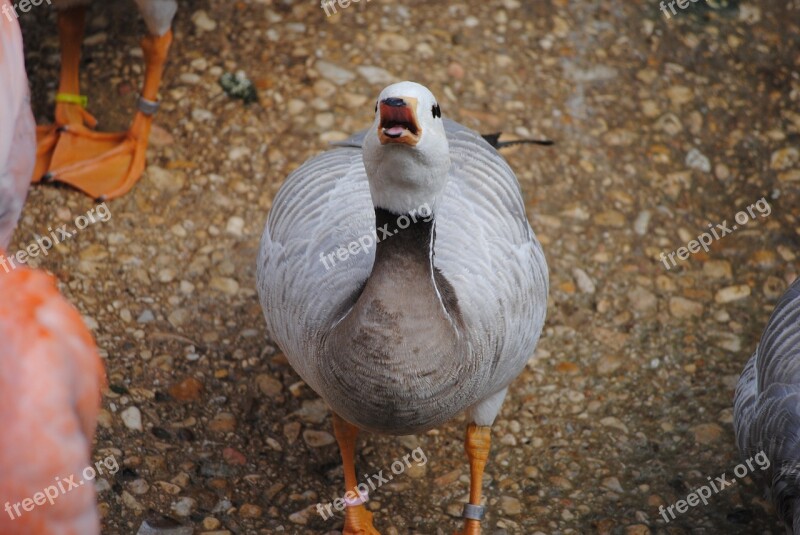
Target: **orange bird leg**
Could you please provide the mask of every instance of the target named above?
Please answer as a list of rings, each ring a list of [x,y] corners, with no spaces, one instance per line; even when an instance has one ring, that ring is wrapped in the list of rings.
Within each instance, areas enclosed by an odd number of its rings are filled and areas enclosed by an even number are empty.
[[[79,68],[82,41],[84,35],[85,5],[62,10],[58,16],[58,23],[61,51],[61,66],[60,73],[59,94],[80,95]],[[54,150],[58,141],[60,128],[67,125],[95,127],[97,120],[78,103],[61,101],[57,100],[55,111],[55,124],[37,127],[37,159],[32,182],[39,182],[49,169]]]
[[[348,501],[353,501],[350,497],[359,496],[354,461],[356,440],[359,432],[358,428],[349,423],[334,413],[333,418],[334,434],[337,440],[342,458],[346,488],[348,492],[344,495]],[[347,505],[345,516],[345,524],[343,530],[343,535],[381,535],[372,524],[372,513],[366,510],[363,504],[355,505]]]
[[[124,195],[136,184],[145,168],[146,152],[153,116],[158,108],[157,95],[169,49],[172,41],[172,32],[168,31],[162,36],[147,35],[141,42],[146,64],[145,78],[141,95],[137,103],[137,111],[130,129],[123,133],[98,133],[71,122],[62,128],[57,145],[50,164],[48,178],[69,184],[95,198],[107,200]]]
[[[465,505],[463,515],[465,519],[464,531],[459,532],[455,535],[481,535],[480,521],[483,517],[485,509],[481,504],[483,475],[489,455],[491,440],[491,428],[487,426],[478,426],[472,422],[468,427],[466,432],[465,449],[470,462],[470,492],[469,503]]]

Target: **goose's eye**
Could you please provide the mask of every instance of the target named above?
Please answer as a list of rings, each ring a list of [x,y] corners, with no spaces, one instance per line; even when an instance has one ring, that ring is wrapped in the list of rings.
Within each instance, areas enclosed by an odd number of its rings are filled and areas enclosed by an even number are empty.
[[[434,104],[432,108],[432,114],[434,118],[440,118],[441,116],[441,112],[440,108],[438,104]]]

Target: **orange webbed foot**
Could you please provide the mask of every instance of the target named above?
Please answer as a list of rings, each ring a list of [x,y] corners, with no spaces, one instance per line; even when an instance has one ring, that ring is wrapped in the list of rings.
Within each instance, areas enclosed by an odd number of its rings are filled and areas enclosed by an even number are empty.
[[[380,535],[373,525],[372,519],[374,515],[362,505],[357,506],[348,506],[346,510],[345,523],[343,530],[343,535]]]

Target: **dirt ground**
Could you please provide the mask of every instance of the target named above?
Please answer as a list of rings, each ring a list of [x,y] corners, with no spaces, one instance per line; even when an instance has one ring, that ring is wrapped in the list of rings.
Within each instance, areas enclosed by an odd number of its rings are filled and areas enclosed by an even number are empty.
[[[135,534],[143,523],[171,518],[188,533],[338,533],[343,516],[323,520],[314,507],[343,494],[342,471],[328,411],[267,338],[255,290],[255,257],[271,201],[287,173],[337,139],[368,125],[379,89],[403,78],[424,83],[437,95],[444,115],[481,131],[554,139],[554,147],[521,146],[505,154],[522,184],[532,225],[543,243],[552,275],[546,331],[527,369],[514,383],[496,425],[484,489],[489,508],[483,531],[492,534],[783,534],[761,490],[748,475],[667,523],[658,511],[724,473],[730,481],[739,461],[731,426],[733,388],[782,290],[798,275],[800,230],[800,1],[694,2],[667,18],[656,2],[567,0],[361,1],[328,18],[318,2],[267,0],[181,2],[145,176],[130,194],[107,204],[111,219],[91,225],[31,264],[51,270],[88,321],[106,360],[110,384],[98,429],[95,459],[114,455],[123,469],[97,480],[105,534]],[[426,456],[371,494],[376,526],[382,533],[450,534],[461,525],[460,512],[468,491],[468,467],[463,448],[463,422],[457,421],[418,437],[363,436],[356,458],[361,475],[376,474],[418,447]],[[138,41],[145,30],[132,2],[94,2],[89,17],[82,67],[82,85],[102,130],[124,130],[132,114],[143,69]],[[60,60],[54,10],[44,4],[21,17],[37,121],[50,122]],[[87,212],[95,202],[66,187],[34,186],[10,251]],[[221,74],[242,71],[254,82],[260,101],[248,105],[227,95],[217,82]],[[675,265],[661,260],[720,223],[738,228]]]

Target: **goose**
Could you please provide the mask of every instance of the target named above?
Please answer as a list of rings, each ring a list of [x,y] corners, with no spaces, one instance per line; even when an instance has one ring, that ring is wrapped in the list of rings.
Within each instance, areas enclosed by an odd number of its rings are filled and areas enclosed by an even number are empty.
[[[334,433],[341,452],[347,499],[344,534],[378,534],[364,505],[368,493],[357,483],[354,462],[355,443],[360,430],[395,435],[417,434],[441,425],[466,411],[465,447],[471,470],[469,500],[463,511],[465,534],[478,534],[485,510],[482,504],[482,477],[489,455],[492,425],[502,405],[510,383],[519,375],[534,351],[544,323],[548,291],[548,271],[543,251],[529,224],[518,181],[502,156],[477,133],[443,117],[439,104],[427,88],[411,81],[386,86],[377,99],[373,126],[308,161],[288,176],[274,199],[260,245],[257,267],[257,287],[270,338],[277,343],[298,375],[331,407]]]
[[[159,106],[157,97],[165,63],[172,40],[171,23],[177,9],[177,0],[135,0],[149,31],[141,43],[146,66],[145,76],[134,119],[128,131],[120,133],[104,133],[93,130],[98,121],[86,110],[87,98],[80,94],[79,65],[84,29],[86,7],[92,0],[51,0],[58,11],[58,22],[61,50],[61,65],[60,82],[56,100],[54,124],[40,127],[37,133],[38,143],[36,168],[32,174],[32,181],[57,181],[68,184],[97,199],[108,200],[124,195],[137,183],[145,167],[146,151],[153,118]]]
[[[800,277],[790,285],[779,301],[769,320],[755,352],[748,361],[738,382],[734,399],[734,428],[739,452],[743,458],[751,460],[752,474],[766,485],[779,516],[785,525],[787,534],[800,535]]]
[[[0,297],[0,423],[0,535],[100,535],[100,526],[93,485],[78,484],[86,467],[91,466],[90,454],[100,403],[100,389],[105,383],[105,372],[93,340],[80,315],[59,293],[54,278],[42,272],[6,262],[5,253],[23,206],[36,156],[35,122],[30,107],[20,31],[16,20],[0,16],[0,94],[4,95],[0,109]],[[9,0],[0,0],[0,10],[10,5]]]

